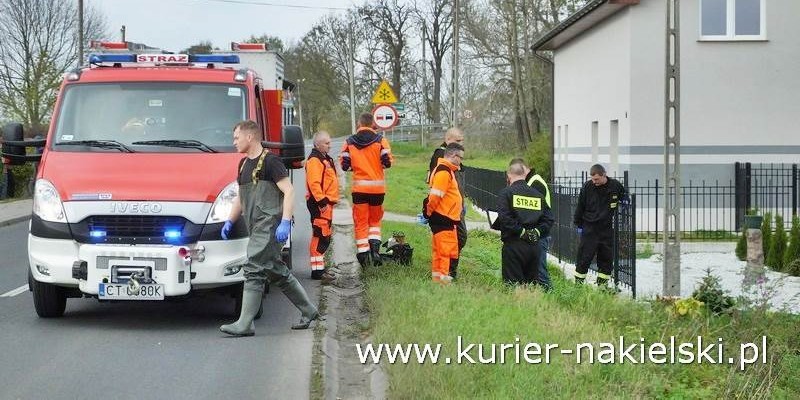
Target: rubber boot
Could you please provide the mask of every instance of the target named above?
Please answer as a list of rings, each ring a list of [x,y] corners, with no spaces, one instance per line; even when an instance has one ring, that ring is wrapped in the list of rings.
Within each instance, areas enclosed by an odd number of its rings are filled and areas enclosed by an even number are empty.
[[[253,336],[255,332],[254,324],[253,321],[261,305],[263,292],[255,290],[244,290],[243,293],[241,313],[239,319],[234,323],[220,326],[220,331],[233,336]]]
[[[377,239],[370,239],[369,242],[371,259],[374,266],[381,266],[382,262],[380,252],[381,241]]]
[[[454,282],[457,278],[457,273],[459,261],[458,257],[454,259],[450,259],[449,275],[452,279]]]
[[[367,266],[371,265],[370,258],[370,252],[361,252],[356,254],[357,259],[362,268],[366,268]]]
[[[287,280],[287,284],[282,289],[283,292],[290,301],[301,311],[302,315],[300,322],[298,324],[292,325],[291,329],[307,329],[312,321],[319,318],[319,313],[316,307],[311,302],[305,290],[297,279],[291,274]]]

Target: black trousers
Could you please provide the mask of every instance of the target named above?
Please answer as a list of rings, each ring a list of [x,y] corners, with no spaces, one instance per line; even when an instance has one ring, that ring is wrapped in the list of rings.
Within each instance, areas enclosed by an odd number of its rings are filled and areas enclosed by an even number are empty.
[[[540,249],[539,245],[526,242],[518,238],[514,238],[503,242],[501,257],[502,259],[502,278],[505,283],[516,284],[527,284],[536,282],[538,275],[538,268]]]
[[[456,226],[457,231],[458,247],[460,252],[465,246],[467,240],[468,232],[466,227],[466,223],[462,214],[461,220]]]
[[[576,267],[576,273],[581,274],[586,274],[593,258],[597,255],[597,264],[599,272],[606,275],[611,275],[613,268],[612,260],[613,260],[613,227],[609,225],[594,226],[588,224],[584,226],[578,250],[578,261]]]

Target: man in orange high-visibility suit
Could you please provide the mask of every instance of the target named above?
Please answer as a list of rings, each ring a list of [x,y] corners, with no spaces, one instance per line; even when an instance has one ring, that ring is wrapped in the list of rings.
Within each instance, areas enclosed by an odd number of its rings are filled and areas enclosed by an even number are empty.
[[[386,189],[384,169],[391,167],[393,159],[388,141],[373,129],[373,117],[371,113],[362,113],[359,118],[357,131],[347,139],[340,154],[340,163],[344,171],[353,170],[351,189],[353,205],[354,233],[357,250],[357,258],[362,267],[371,263],[376,266],[382,264],[379,253],[381,242],[381,222],[384,212],[383,205]]]
[[[464,155],[464,147],[457,143],[449,143],[444,150],[444,157],[440,158],[437,165],[433,171],[430,182],[430,190],[424,212],[432,231],[432,281],[446,284],[451,282],[457,268],[459,260],[459,251],[457,235],[457,226],[460,222],[463,203],[463,198],[460,192],[455,173],[459,168]]]
[[[330,244],[333,207],[339,200],[339,185],[334,160],[330,157],[331,139],[327,132],[322,131],[315,134],[313,140],[313,148],[305,164],[306,178],[306,203],[311,217],[312,229],[312,236],[309,248],[310,254],[311,278],[315,280],[321,280],[325,283],[329,283],[336,278],[331,272],[325,270],[324,255]]]

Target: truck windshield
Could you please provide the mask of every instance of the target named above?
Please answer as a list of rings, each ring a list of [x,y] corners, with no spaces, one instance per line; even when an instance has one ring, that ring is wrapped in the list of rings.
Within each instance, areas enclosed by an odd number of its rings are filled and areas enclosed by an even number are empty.
[[[136,152],[198,152],[198,146],[166,146],[158,144],[167,141],[189,141],[198,142],[216,151],[234,151],[232,143],[232,129],[236,123],[246,118],[247,105],[244,86],[223,84],[150,82],[118,84],[75,84],[67,87],[60,108],[55,132],[52,142],[58,151],[119,151],[105,147],[72,145],[58,146],[67,142],[86,141],[115,141],[127,146],[134,146]]]

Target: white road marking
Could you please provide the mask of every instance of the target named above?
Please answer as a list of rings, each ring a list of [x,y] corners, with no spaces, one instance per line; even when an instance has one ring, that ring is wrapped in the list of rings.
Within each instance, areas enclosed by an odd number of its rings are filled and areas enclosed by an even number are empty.
[[[1,295],[0,296],[1,297],[13,297],[29,290],[29,288],[28,284],[26,284],[18,288],[12,290]]]

